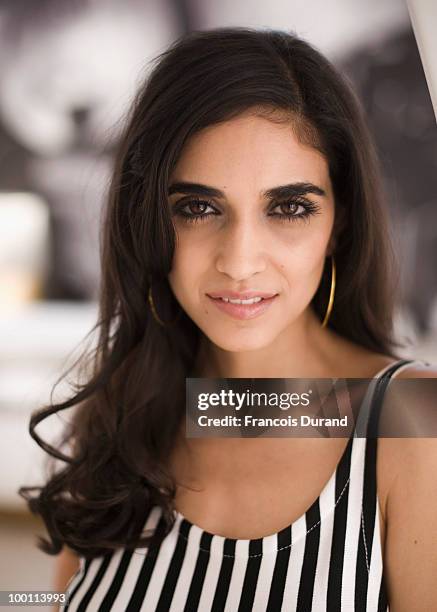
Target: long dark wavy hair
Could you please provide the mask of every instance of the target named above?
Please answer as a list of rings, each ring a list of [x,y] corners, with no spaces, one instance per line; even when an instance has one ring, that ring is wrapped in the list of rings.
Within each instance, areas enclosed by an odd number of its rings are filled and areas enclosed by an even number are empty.
[[[337,285],[334,308],[328,325],[337,333],[366,348],[396,357],[393,333],[393,308],[399,275],[390,241],[376,155],[359,105],[346,79],[316,49],[289,32],[243,28],[224,28],[207,31],[196,31],[178,40],[157,59],[135,99],[120,144],[103,218],[101,240],[101,279],[98,321],[90,333],[98,332],[94,349],[84,351],[78,363],[86,366],[87,380],[76,384],[69,400],[49,405],[31,415],[30,433],[40,446],[63,464],[53,471],[44,486],[20,488],[32,512],[42,516],[50,539],[40,538],[38,546],[49,554],[58,554],[64,544],[87,558],[102,555],[118,547],[130,548],[154,543],[142,530],[147,512],[155,505],[162,507],[165,531],[172,526],[176,486],[166,466],[185,412],[185,381],[195,362],[201,332],[183,310],[175,325],[163,326],[153,317],[148,302],[148,288],[153,285],[153,297],[161,318],[170,320],[180,308],[167,282],[175,246],[175,234],[168,201],[169,178],[186,141],[199,130],[254,109],[260,112],[280,111],[326,156],[335,197],[336,215],[341,212],[345,220],[336,242]],[[58,448],[50,445],[38,436],[35,429],[43,419],[72,407],[73,417]],[[322,321],[327,306],[331,270],[327,265],[311,305]]]

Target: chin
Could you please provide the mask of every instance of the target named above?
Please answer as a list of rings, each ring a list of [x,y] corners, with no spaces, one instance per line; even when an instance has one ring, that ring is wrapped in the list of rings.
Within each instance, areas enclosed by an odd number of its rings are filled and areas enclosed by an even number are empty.
[[[215,326],[214,329],[209,325],[203,327],[202,331],[207,336],[210,341],[223,350],[231,352],[238,352],[258,350],[270,345],[282,330],[274,330],[264,325],[260,324],[258,328],[254,326],[244,325],[240,322],[230,326]]]

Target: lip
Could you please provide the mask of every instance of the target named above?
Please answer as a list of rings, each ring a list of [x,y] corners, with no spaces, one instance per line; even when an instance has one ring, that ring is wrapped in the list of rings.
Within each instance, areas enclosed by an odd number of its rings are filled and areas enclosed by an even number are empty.
[[[212,297],[213,294],[206,294],[210,302],[212,302],[218,309],[236,319],[251,319],[261,315],[271,306],[278,296],[278,294],[265,294],[270,297],[263,298],[260,302],[252,304],[233,304],[229,302],[225,302],[218,297],[216,298]],[[263,297],[262,292],[252,292],[252,296],[247,294],[251,292],[246,293],[244,297],[237,296],[235,298],[227,292],[220,295],[224,297],[230,297],[233,299],[247,299],[258,296]]]
[[[242,299],[240,300],[249,299],[255,297],[261,297],[267,299],[273,297],[278,294],[274,292],[269,292],[253,290],[248,290],[243,292],[239,292],[228,290],[219,291],[211,292],[207,293],[208,296],[214,298],[220,298],[222,297],[234,299]]]

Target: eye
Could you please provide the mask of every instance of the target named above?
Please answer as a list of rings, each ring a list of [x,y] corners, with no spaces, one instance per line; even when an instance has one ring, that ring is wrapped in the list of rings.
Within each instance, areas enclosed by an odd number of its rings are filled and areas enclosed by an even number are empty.
[[[191,223],[206,221],[210,216],[216,216],[221,214],[209,200],[191,197],[179,200],[173,207],[173,214],[181,218],[184,222]],[[290,200],[277,203],[271,208],[271,211],[279,208],[282,212],[270,212],[268,216],[274,217],[278,221],[295,221],[308,219],[312,215],[319,214],[319,206],[312,202],[304,198],[294,198]]]
[[[184,198],[176,203],[173,210],[175,215],[181,217],[186,222],[196,222],[204,220],[212,215],[221,214],[212,205],[210,201],[197,198],[184,199]],[[206,212],[209,208],[211,212]]]
[[[320,213],[319,206],[312,202],[304,198],[294,198],[294,199],[278,203],[273,206],[272,211],[279,207],[284,212],[280,213],[271,212],[270,216],[276,217],[279,221],[295,221],[301,219],[309,219],[310,216],[318,214]]]

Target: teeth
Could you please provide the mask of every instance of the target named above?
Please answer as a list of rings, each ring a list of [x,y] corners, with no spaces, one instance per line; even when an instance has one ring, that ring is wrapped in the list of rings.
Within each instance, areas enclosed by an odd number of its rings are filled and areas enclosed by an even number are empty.
[[[253,304],[261,301],[264,298],[258,297],[256,297],[244,300],[226,298],[222,297],[221,299],[226,302],[229,302],[235,304]]]

